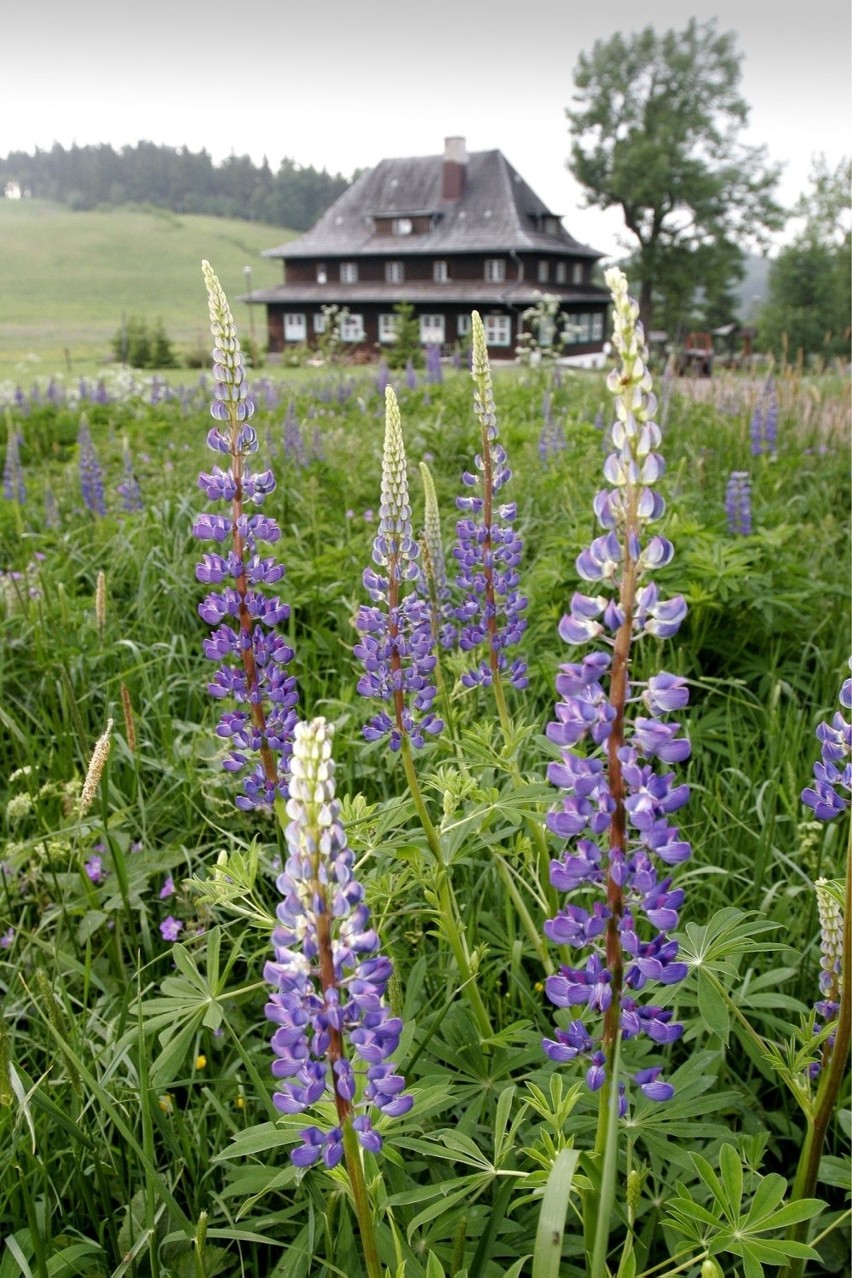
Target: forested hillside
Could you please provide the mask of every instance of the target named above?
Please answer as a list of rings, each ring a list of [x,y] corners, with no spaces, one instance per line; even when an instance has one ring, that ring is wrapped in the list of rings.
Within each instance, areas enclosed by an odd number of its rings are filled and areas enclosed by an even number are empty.
[[[49,151],[37,149],[33,155],[15,151],[0,159],[0,192],[10,183],[16,194],[58,202],[82,211],[106,206],[151,205],[180,213],[193,213],[249,220],[306,231],[321,213],[345,190],[351,179],[284,158],[274,173],[266,158],[258,167],[248,155],[232,155],[218,165],[205,150],[198,152],[141,141],[116,151],[109,144],[64,147],[55,142]]]

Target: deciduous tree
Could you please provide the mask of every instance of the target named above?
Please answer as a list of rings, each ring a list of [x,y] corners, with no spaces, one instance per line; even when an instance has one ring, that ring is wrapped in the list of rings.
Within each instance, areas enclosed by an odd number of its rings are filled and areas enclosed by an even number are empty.
[[[718,33],[714,20],[703,24],[692,18],[684,30],[659,34],[651,26],[634,35],[616,34],[581,55],[574,77],[576,106],[565,111],[574,137],[568,168],[586,191],[589,205],[604,208],[621,206],[626,227],[635,239],[640,308],[647,330],[657,295],[676,291],[684,276],[684,266],[691,267],[693,288],[703,285],[708,292],[719,292],[720,275],[736,269],[740,247],[762,245],[766,234],[782,226],[785,215],[772,197],[779,169],[767,165],[764,148],[747,148],[738,141],[749,110],[739,92],[740,66],[733,33]]]

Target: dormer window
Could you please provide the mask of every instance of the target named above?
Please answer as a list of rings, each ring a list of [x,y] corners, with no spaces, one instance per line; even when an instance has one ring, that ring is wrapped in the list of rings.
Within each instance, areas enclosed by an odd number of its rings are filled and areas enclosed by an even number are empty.
[[[323,285],[328,282],[327,268],[325,264],[318,264],[316,268],[316,283]]]
[[[411,234],[413,230],[413,223],[410,217],[397,217],[392,219],[391,229],[393,235],[400,236],[406,236]]]
[[[571,282],[575,285],[581,285],[584,281],[584,268],[582,263],[574,263],[572,266],[572,275]]]
[[[561,261],[556,264],[556,283],[563,284],[567,282],[567,266],[565,262]]]
[[[549,278],[549,262],[545,259],[538,260],[537,269],[537,281],[540,283],[547,283]]]
[[[559,222],[557,218],[547,214],[544,219],[544,230],[547,235],[557,236],[559,232]]]
[[[358,267],[356,262],[341,262],[339,270],[340,278],[340,282],[350,284],[358,282]]]
[[[505,280],[505,261],[502,259],[485,259],[484,270],[484,277],[486,282],[495,283],[503,283]]]
[[[404,272],[404,265],[402,261],[388,261],[385,265],[385,278],[387,283],[402,283],[405,277]]]
[[[435,260],[433,263],[433,281],[440,284],[449,282],[449,270],[447,260]]]

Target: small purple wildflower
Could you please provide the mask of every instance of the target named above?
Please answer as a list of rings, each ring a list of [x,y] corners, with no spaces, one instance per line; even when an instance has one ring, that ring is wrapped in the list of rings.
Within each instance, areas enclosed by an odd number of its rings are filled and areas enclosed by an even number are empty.
[[[390,386],[386,390],[386,413],[382,476],[380,519],[372,553],[373,563],[387,575],[367,567],[362,580],[373,604],[360,606],[355,624],[361,638],[352,651],[363,662],[365,672],[358,684],[359,694],[388,703],[389,713],[383,709],[364,726],[366,740],[378,740],[388,735],[392,751],[399,750],[405,737],[417,748],[424,746],[425,736],[440,733],[444,723],[431,712],[436,690],[431,678],[435,667],[429,609],[414,587],[403,596],[404,585],[417,583],[419,547],[411,534],[411,512],[400,413],[395,393]]]
[[[527,686],[526,663],[518,658],[509,665],[505,650],[519,642],[528,622],[522,616],[528,600],[519,592],[522,543],[513,526],[518,511],[515,503],[494,504],[512,474],[498,439],[497,422],[483,321],[476,310],[472,314],[474,409],[480,424],[480,451],[474,458],[476,473],[465,471],[461,481],[474,494],[457,498],[455,503],[464,516],[457,523],[457,543],[452,552],[458,566],[457,585],[464,599],[454,613],[461,623],[459,639],[460,648],[475,658],[484,646],[487,654],[461,677],[467,687],[497,683],[505,673],[518,690]]]
[[[286,781],[297,697],[296,681],[286,670],[295,653],[274,627],[289,617],[289,606],[260,589],[281,581],[285,567],[259,552],[259,544],[276,542],[281,536],[277,522],[261,514],[245,515],[244,502],[260,506],[276,485],[271,471],[251,472],[247,459],[258,449],[257,435],[249,424],[254,405],[248,396],[241,352],[228,302],[210,265],[205,261],[202,265],[207,286],[212,331],[215,341],[213,418],[227,426],[224,431],[215,426],[207,435],[208,447],[230,459],[227,472],[218,466],[199,477],[199,484],[209,498],[228,501],[231,508],[229,516],[201,514],[192,529],[201,540],[230,544],[227,555],[212,551],[195,567],[198,580],[212,586],[228,582],[221,591],[212,591],[198,609],[200,616],[215,628],[203,647],[207,658],[222,662],[207,688],[215,699],[233,698],[240,708],[222,713],[216,732],[230,747],[222,767],[241,778],[242,791],[234,802],[244,810],[270,805],[287,794]]]
[[[267,1018],[278,1026],[271,1040],[275,1057],[271,1071],[282,1087],[272,1098],[278,1111],[292,1115],[333,1096],[338,1123],[325,1130],[310,1125],[300,1132],[302,1143],[290,1153],[296,1167],[306,1167],[321,1159],[329,1169],[343,1157],[343,1128],[350,1122],[362,1146],[374,1154],[382,1148],[382,1136],[375,1130],[370,1110],[393,1118],[408,1112],[413,1103],[389,1059],[398,1046],[403,1022],[392,1015],[383,997],[393,969],[390,960],[378,953],[379,939],[371,924],[363,888],[353,875],[354,858],[339,818],[331,750],[333,727],[321,718],[296,724],[285,835],[290,855],[276,884],[283,897],[276,910],[279,923],[272,937],[275,959],[264,966],[264,979],[274,988],[266,1008]]]
[[[15,938],[15,930],[11,925],[0,937],[0,948],[7,950],[13,946]]]
[[[175,885],[172,876],[168,875],[164,881],[159,891],[159,899],[166,899],[172,896],[175,892]]]
[[[98,518],[107,515],[103,472],[98,458],[86,418],[81,416],[77,437],[78,447],[78,464],[82,497],[86,508]]]
[[[604,474],[612,487],[597,494],[593,507],[603,531],[577,559],[578,575],[609,593],[592,596],[575,594],[558,632],[571,645],[597,640],[611,651],[590,651],[578,662],[564,664],[557,679],[556,720],[548,725],[547,736],[561,748],[561,761],[549,764],[548,779],[566,794],[546,822],[553,833],[568,842],[560,859],[551,862],[551,882],[569,901],[543,928],[551,941],[580,951],[580,961],[564,965],[545,982],[550,1002],[604,1020],[599,1041],[581,1018],[543,1042],[545,1052],[557,1063],[585,1057],[590,1090],[604,1086],[617,1038],[629,1039],[643,1033],[660,1044],[674,1042],[683,1032],[669,1011],[634,997],[655,981],[666,986],[684,979],[687,970],[669,933],[676,928],[684,894],[667,871],[689,857],[691,849],[668,819],[688,801],[688,786],[677,784],[673,772],[654,768],[687,759],[690,743],[665,716],[686,706],[688,694],[684,679],[663,672],[632,688],[629,680],[631,646],[645,634],[666,637],[676,632],[687,609],[682,597],[661,601],[655,584],[640,584],[651,570],[670,563],[674,547],[660,535],[645,539],[645,527],[663,515],[664,501],[651,487],[663,472],[659,428],[652,419],[656,409],[637,303],[627,293],[627,279],[618,268],[605,272],[614,301],[614,345],[623,363],[606,380],[617,407]],[[666,1100],[674,1093],[655,1068],[638,1071],[633,1080],[649,1099]],[[619,1108],[623,1113],[627,1103],[619,1082]]]
[[[85,864],[84,868],[87,876],[93,883],[98,884],[102,882],[106,876],[103,867],[102,857],[95,855],[90,858]]]
[[[170,942],[176,942],[183,928],[183,922],[170,915],[160,923],[159,928],[163,939]]]
[[[725,507],[729,535],[750,535],[752,531],[751,493],[749,473],[744,471],[732,471],[726,488]]]
[[[803,802],[812,809],[819,820],[828,821],[833,820],[849,807],[852,788],[852,725],[838,710],[830,722],[821,723],[816,730],[816,735],[821,744],[821,759],[813,767],[814,783],[803,790],[801,797]],[[843,682],[840,697],[840,705],[848,711],[852,706],[852,677]]]

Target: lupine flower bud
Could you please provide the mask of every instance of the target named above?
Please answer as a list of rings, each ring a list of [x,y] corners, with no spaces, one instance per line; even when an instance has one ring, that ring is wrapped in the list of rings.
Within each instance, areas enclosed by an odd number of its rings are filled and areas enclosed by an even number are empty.
[[[422,592],[430,601],[433,640],[439,640],[446,649],[454,646],[457,630],[454,621],[447,578],[439,512],[435,485],[428,465],[422,461],[420,467],[425,497],[424,528],[421,544],[423,585]]]
[[[360,606],[355,623],[361,637],[352,651],[364,664],[365,673],[358,682],[358,693],[388,703],[388,711],[382,710],[363,728],[368,741],[388,736],[391,750],[399,750],[404,736],[409,738],[413,746],[423,747],[426,735],[438,734],[444,725],[431,709],[437,691],[431,679],[435,665],[429,607],[417,592],[419,547],[412,536],[406,460],[398,402],[391,386],[386,387],[386,411],[379,527],[373,545],[372,559],[379,571],[367,567],[362,580],[373,604]]]
[[[597,641],[605,647],[563,666],[555,684],[561,699],[546,735],[561,748],[561,760],[548,766],[548,779],[565,793],[561,805],[548,816],[549,829],[567,844],[561,858],[551,863],[551,883],[569,895],[569,903],[543,928],[550,941],[576,949],[582,957],[548,978],[545,989],[552,1003],[604,1021],[600,1043],[581,1018],[544,1041],[544,1050],[557,1063],[586,1058],[588,1087],[595,1091],[606,1082],[607,1059],[618,1033],[626,1040],[643,1033],[659,1044],[675,1041],[683,1031],[670,1012],[636,997],[654,983],[674,984],[686,976],[686,964],[677,961],[678,945],[669,935],[677,926],[684,894],[666,870],[688,858],[691,850],[669,819],[688,799],[688,791],[665,766],[688,758],[689,742],[665,716],[687,705],[685,680],[660,672],[642,686],[630,685],[630,647],[646,633],[662,638],[676,631],[687,609],[681,597],[661,601],[655,583],[640,584],[651,571],[670,562],[674,549],[662,536],[645,536],[647,526],[662,515],[665,504],[652,487],[665,468],[657,449],[660,437],[638,305],[628,294],[626,277],[616,268],[605,273],[614,301],[614,344],[622,363],[606,379],[617,411],[604,473],[612,487],[599,493],[593,504],[602,532],[576,560],[578,574],[602,592],[592,597],[576,593],[558,631],[569,645]],[[674,1091],[653,1066],[638,1071],[632,1080],[649,1099],[665,1101]]]
[[[379,938],[371,925],[362,887],[353,876],[354,859],[341,824],[335,790],[331,724],[319,718],[296,724],[285,835],[290,856],[276,883],[283,898],[276,910],[279,924],[272,937],[276,960],[266,963],[263,978],[274,987],[265,1015],[278,1027],[272,1038],[273,1074],[282,1087],[272,1098],[280,1112],[294,1115],[329,1097],[335,1101],[338,1122],[327,1131],[311,1125],[300,1132],[302,1143],[290,1154],[295,1166],[306,1167],[321,1158],[330,1169],[343,1157],[343,1125],[350,1120],[363,1148],[376,1153],[383,1142],[373,1123],[376,1112],[392,1118],[407,1113],[414,1101],[403,1093],[404,1081],[389,1061],[399,1042],[403,1022],[389,1010],[384,997],[393,968],[390,961],[379,953]]]
[[[240,708],[223,712],[215,731],[230,746],[222,767],[241,778],[242,790],[234,802],[244,810],[270,805],[287,794],[287,771],[298,696],[295,679],[286,671],[295,653],[274,627],[289,617],[289,606],[263,591],[283,578],[284,566],[261,553],[260,544],[278,541],[281,531],[273,518],[244,512],[246,502],[259,507],[276,486],[272,471],[252,472],[247,461],[258,448],[257,435],[249,423],[255,407],[247,391],[242,356],[227,298],[207,261],[201,263],[207,288],[214,347],[214,394],[211,415],[226,428],[213,427],[206,438],[210,450],[229,459],[227,471],[217,466],[199,477],[199,485],[209,498],[230,503],[230,516],[203,514],[196,519],[193,530],[197,538],[223,545],[221,550],[205,554],[195,570],[198,580],[223,589],[211,591],[197,611],[214,628],[204,647],[206,657],[221,663],[207,689],[216,700],[232,698]]]

